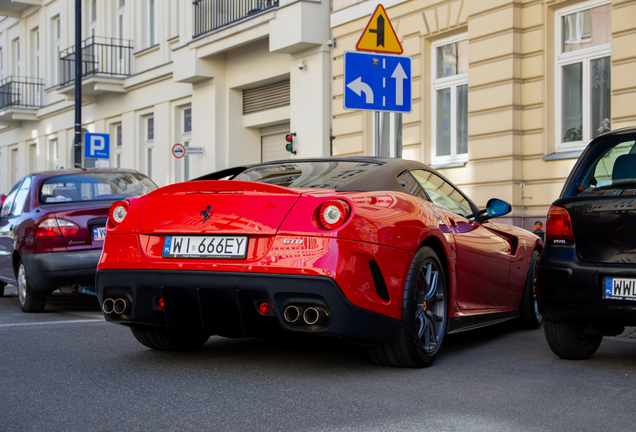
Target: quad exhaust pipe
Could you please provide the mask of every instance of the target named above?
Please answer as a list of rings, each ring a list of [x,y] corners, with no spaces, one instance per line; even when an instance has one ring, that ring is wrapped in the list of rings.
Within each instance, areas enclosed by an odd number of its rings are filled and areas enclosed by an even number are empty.
[[[301,325],[317,325],[321,326],[327,323],[329,317],[328,313],[325,309],[312,306],[290,305],[285,308],[283,316],[286,322],[290,324]]]
[[[114,298],[107,298],[102,305],[102,309],[105,314],[110,315],[114,315],[119,316],[124,319],[129,317],[130,313],[131,306],[131,302],[124,298],[112,299]]]

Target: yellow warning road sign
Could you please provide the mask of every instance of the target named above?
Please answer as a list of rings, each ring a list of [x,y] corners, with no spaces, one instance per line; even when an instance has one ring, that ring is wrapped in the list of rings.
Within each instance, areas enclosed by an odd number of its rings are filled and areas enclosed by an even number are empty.
[[[360,51],[366,51],[387,53],[402,54],[403,49],[383,6],[379,3],[357,44],[356,49]]]

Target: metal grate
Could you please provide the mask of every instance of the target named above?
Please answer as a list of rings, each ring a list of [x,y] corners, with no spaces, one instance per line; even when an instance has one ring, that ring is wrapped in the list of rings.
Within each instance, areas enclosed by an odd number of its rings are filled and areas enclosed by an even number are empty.
[[[201,35],[216,29],[222,27],[267,10],[278,6],[280,0],[193,0],[194,12],[194,33],[193,37],[197,37]]]
[[[25,77],[10,76],[0,81],[0,109],[4,109],[9,107],[24,108],[40,108],[42,105],[44,84],[42,79]]]
[[[247,114],[251,113],[290,105],[290,80],[284,81],[264,86],[252,89],[247,89],[243,91],[243,114]]]
[[[133,44],[131,40],[91,36],[83,41],[81,46],[82,58],[82,77],[97,75],[101,75],[113,77],[125,77],[131,74],[131,67]],[[71,46],[60,53],[59,65],[60,69],[60,86],[73,82],[75,74],[75,46]]]

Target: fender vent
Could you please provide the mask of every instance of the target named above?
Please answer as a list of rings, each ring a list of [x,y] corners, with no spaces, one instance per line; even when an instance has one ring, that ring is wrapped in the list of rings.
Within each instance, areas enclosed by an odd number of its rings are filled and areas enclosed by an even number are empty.
[[[377,295],[384,300],[388,302],[390,301],[388,290],[384,279],[380,269],[378,265],[375,260],[370,260],[369,265],[372,275]]]

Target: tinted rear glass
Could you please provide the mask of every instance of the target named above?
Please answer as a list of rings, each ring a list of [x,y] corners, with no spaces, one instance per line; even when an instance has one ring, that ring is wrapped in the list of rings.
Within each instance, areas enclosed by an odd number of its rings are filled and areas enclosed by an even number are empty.
[[[79,202],[121,199],[128,197],[144,195],[158,188],[150,179],[138,173],[116,172],[100,172],[98,173],[86,173],[62,175],[46,179],[40,188],[39,199],[44,204],[68,202]]]
[[[232,180],[260,182],[286,187],[323,188],[328,189],[338,189],[351,182],[359,179],[381,164],[372,162],[336,161],[328,162],[309,162],[276,164],[253,167],[236,176]]]
[[[636,187],[636,134],[612,137],[601,141],[597,141],[591,151],[587,156],[577,177],[567,192],[567,197],[580,196],[621,195],[624,190],[633,191]]]

